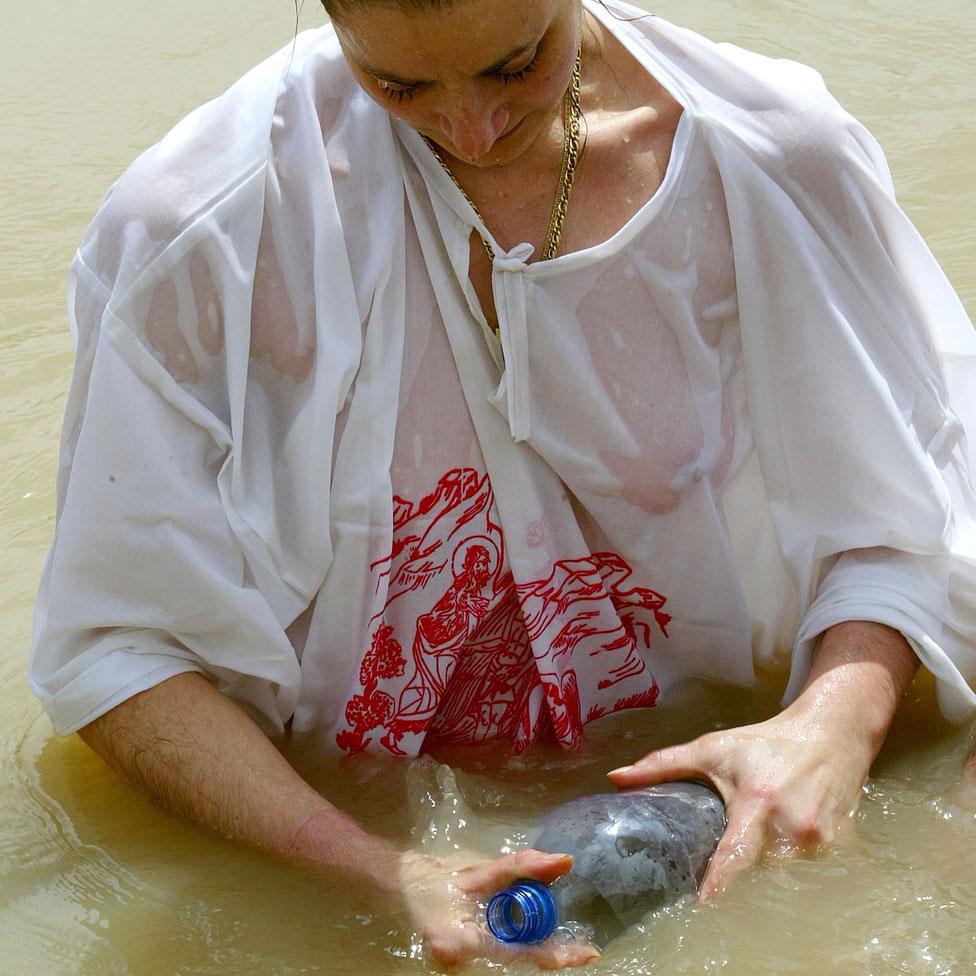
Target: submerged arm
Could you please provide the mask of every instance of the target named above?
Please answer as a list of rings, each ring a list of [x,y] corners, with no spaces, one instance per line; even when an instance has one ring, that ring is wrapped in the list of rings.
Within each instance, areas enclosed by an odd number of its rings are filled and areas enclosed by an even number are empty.
[[[479,902],[521,876],[550,882],[570,868],[569,858],[526,850],[497,859],[467,858],[452,864],[411,852],[401,853],[392,844],[367,832],[308,785],[244,713],[197,672],[180,674],[122,703],[81,730],[80,735],[106,761],[163,807],[221,834],[297,864],[361,882],[376,892],[399,897],[423,935],[425,944],[437,962],[450,965],[478,956],[509,962],[518,955],[544,968],[581,965],[598,955],[589,945],[544,943],[519,950],[494,942],[476,919]]]
[[[182,673],[122,703],[80,731],[82,739],[121,774],[165,808],[222,834],[293,862],[326,867],[340,874],[367,881],[382,891],[393,891],[398,874],[399,852],[389,843],[370,835],[307,784],[249,718],[199,673]]]

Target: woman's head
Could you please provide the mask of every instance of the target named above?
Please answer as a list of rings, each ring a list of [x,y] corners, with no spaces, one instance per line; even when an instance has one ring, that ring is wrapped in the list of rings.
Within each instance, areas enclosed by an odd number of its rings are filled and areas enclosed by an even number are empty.
[[[455,157],[480,166],[506,163],[522,154],[551,123],[569,83],[580,39],[581,7],[579,0],[325,0],[346,58],[357,80],[374,100]]]
[[[456,0],[322,0],[322,4],[329,16],[334,21],[341,17],[344,12],[367,4],[380,5],[396,5],[419,10],[432,10],[448,6]]]

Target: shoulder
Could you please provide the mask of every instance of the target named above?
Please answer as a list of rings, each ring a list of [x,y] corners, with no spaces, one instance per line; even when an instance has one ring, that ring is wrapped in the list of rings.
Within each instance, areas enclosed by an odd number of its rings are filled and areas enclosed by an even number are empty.
[[[194,110],[133,162],[106,194],[78,251],[81,259],[109,289],[123,290],[166,253],[181,250],[181,244],[218,232],[232,232],[243,221],[261,219],[269,168],[288,168],[329,146],[335,130],[355,124],[354,116],[364,110],[355,97],[358,89],[346,67],[331,27],[302,33],[291,43],[246,73],[222,94]]]
[[[817,69],[793,59],[770,57],[727,42],[716,42],[701,34],[613,0],[606,5],[632,43],[643,47],[650,64],[658,67],[712,139],[732,143],[746,150],[752,159],[773,165],[790,163],[814,153],[822,157],[847,152],[852,137],[859,138],[863,130],[831,94]]]

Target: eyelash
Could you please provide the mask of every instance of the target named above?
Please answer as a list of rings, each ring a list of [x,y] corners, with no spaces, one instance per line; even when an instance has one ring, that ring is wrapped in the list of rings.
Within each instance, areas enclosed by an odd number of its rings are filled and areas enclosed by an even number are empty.
[[[382,87],[381,83],[380,91],[391,101],[400,104],[405,100],[411,101],[417,89],[409,88],[394,89]]]
[[[522,68],[511,72],[496,72],[491,77],[505,85],[522,82],[528,74],[535,71],[540,60],[540,54],[538,50],[532,60]],[[391,101],[399,105],[405,100],[410,101],[419,90],[415,88],[384,88],[380,82],[380,91]]]
[[[493,76],[505,85],[514,82],[519,82],[523,81],[526,75],[536,70],[540,57],[538,51],[529,63],[519,70],[510,72],[498,72]]]

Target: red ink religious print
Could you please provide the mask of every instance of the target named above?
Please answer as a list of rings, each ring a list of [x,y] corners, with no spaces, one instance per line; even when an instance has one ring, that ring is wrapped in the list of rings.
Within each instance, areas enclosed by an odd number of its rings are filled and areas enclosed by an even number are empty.
[[[556,559],[546,543],[544,523],[534,521],[525,533],[525,545],[549,553],[551,570],[545,578],[516,581],[509,570],[488,476],[471,469],[453,469],[418,504],[395,496],[391,555],[373,566],[377,610],[369,624],[369,646],[362,656],[357,687],[348,698],[344,713],[346,726],[336,734],[339,747],[351,754],[369,749],[400,755],[416,755],[425,742],[468,745],[503,739],[518,751],[545,734],[568,747],[577,744],[585,722],[624,708],[653,706],[659,690],[646,662],[654,630],[667,637],[666,597],[646,587],[628,586],[633,570],[621,556],[603,551],[576,558]]]

